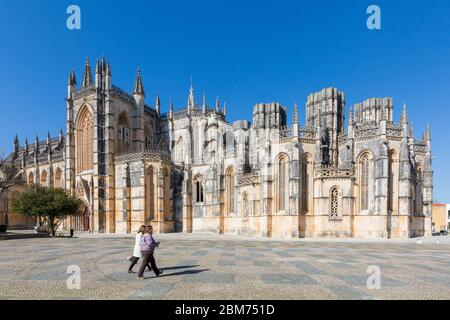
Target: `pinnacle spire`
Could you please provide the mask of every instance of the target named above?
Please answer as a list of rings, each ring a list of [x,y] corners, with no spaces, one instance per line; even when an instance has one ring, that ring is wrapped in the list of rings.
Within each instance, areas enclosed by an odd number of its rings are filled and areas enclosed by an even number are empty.
[[[425,140],[427,141],[431,141],[431,128],[429,124],[427,124],[427,128],[425,134]]]
[[[408,120],[407,107],[406,102],[403,107],[403,109],[401,117],[401,124],[407,124],[408,122]]]
[[[138,69],[136,78],[134,86],[133,94],[138,94],[144,96],[145,96],[144,88],[143,86],[141,74],[140,70],[140,66]]]
[[[349,112],[349,118],[348,123],[349,127],[351,125],[353,125],[354,119],[353,105],[352,107],[351,105]]]
[[[194,96],[194,90],[192,84],[192,76],[191,79],[191,83],[189,91],[188,106],[189,109],[193,109],[195,105]]]
[[[74,70],[72,69],[69,75],[68,85],[71,86],[76,86],[77,82],[76,83],[76,78]]]
[[[414,134],[413,123],[411,122],[409,126],[409,136],[410,138],[414,138]]]
[[[84,70],[83,78],[82,87],[84,87],[92,85],[92,72],[91,70],[89,57],[87,57],[86,60]]]
[[[157,93],[156,101],[155,104],[155,108],[158,115],[160,114],[160,100],[159,93]]]
[[[298,124],[298,107],[297,103],[294,104],[293,115],[293,124]]]
[[[227,112],[227,107],[226,102],[224,102],[223,111],[222,112],[225,117]]]
[[[218,95],[216,98],[215,109],[216,112],[219,112],[220,108],[220,103]]]

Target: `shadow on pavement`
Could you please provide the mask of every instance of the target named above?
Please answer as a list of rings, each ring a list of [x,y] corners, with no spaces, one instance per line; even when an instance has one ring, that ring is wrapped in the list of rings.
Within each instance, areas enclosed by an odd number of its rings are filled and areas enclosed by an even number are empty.
[[[168,270],[184,269],[198,267],[201,265],[189,265],[187,266],[178,266],[170,267],[158,268],[165,271]]]
[[[189,275],[197,274],[205,271],[209,271],[211,269],[202,269],[198,270],[189,270],[167,274],[164,273],[164,274],[158,277],[159,278],[167,277],[172,276]],[[154,278],[156,278],[155,276]]]

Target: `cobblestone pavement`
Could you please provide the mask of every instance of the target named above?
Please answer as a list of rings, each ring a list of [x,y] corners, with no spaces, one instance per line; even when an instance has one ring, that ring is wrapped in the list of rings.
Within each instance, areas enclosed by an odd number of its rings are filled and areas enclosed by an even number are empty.
[[[156,278],[153,273],[146,272],[147,280],[137,280],[136,275],[127,273],[128,262],[127,258],[132,252],[134,240],[131,236],[121,237],[93,237],[14,240],[0,241],[0,299],[237,299],[450,299],[450,243],[400,243],[316,242],[243,240],[212,237],[195,238],[181,235],[160,235],[161,248],[157,250],[156,257],[158,266],[165,271],[163,276]],[[81,290],[68,290],[66,283],[68,276],[66,272],[69,265],[78,265],[81,269]],[[367,289],[368,269],[372,264],[381,269],[381,287],[378,291]]]

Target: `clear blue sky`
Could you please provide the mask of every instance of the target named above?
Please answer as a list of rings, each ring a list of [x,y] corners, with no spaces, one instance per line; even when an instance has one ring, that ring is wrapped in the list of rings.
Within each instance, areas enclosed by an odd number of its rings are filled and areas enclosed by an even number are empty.
[[[126,2],[106,1],[12,1],[0,0],[0,154],[4,156],[11,151],[13,138],[17,132],[22,144],[26,136],[32,142],[36,133],[44,139],[48,129],[54,137],[60,128],[65,128],[65,105],[66,85],[69,72],[74,67],[80,84],[85,57],[90,56],[92,61],[103,54],[112,65],[113,83],[131,92],[137,67],[141,66],[148,103],[153,105],[156,93],[160,92],[163,112],[168,109],[169,97],[173,97],[176,107],[185,106],[191,74],[198,99],[204,91],[211,106],[216,96],[227,103],[230,120],[250,119],[254,103],[278,101],[290,107],[296,102],[303,107],[308,94],[333,85],[347,93],[347,107],[370,97],[392,96],[396,105],[396,120],[398,120],[402,104],[407,101],[417,138],[429,122],[432,127],[435,179],[434,199],[450,203],[450,153],[449,149],[450,105],[450,0],[404,1],[325,0],[313,1],[235,1],[130,1]],[[382,31],[369,31],[366,26],[366,9],[371,4],[380,5],[382,12]],[[66,9],[72,3],[81,7],[82,30],[70,32],[66,27]]]

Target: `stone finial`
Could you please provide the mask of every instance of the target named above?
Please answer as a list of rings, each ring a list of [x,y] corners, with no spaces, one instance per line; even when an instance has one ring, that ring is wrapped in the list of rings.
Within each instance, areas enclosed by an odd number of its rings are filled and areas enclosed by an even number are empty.
[[[160,100],[159,93],[157,93],[156,101],[155,104],[155,108],[158,115],[160,114]]]
[[[354,120],[354,115],[353,106],[351,106],[349,112],[348,126],[353,126]]]
[[[35,147],[39,147],[39,139],[38,134],[36,134],[35,143]]]
[[[91,70],[89,57],[87,57],[86,60],[84,69],[83,78],[82,87],[86,87],[92,85],[92,72]]]
[[[173,102],[172,98],[170,98],[170,102],[169,113],[169,119],[172,119],[173,117]]]
[[[73,69],[72,69],[69,75],[68,85],[71,86],[75,86],[77,85],[75,73]]]
[[[13,149],[14,153],[17,153],[19,149],[19,141],[17,133],[14,138],[13,145]]]
[[[299,120],[298,122],[298,107],[297,103],[294,104],[293,115],[293,124],[298,124]]]
[[[106,75],[111,76],[112,76],[111,67],[109,63],[107,63],[106,66]]]
[[[425,140],[427,141],[431,141],[431,128],[429,124],[427,124],[427,128],[425,134]]]
[[[206,97],[204,93],[202,95],[202,114],[206,114]]]
[[[59,141],[62,145],[64,137],[62,128],[61,127],[59,134]]]
[[[107,63],[105,58],[103,54],[100,62],[100,65],[102,73],[106,73]]]
[[[189,91],[188,104],[188,109],[193,110],[195,106],[194,91],[192,83],[192,76],[191,78],[191,83]]]
[[[145,96],[144,88],[141,75],[140,67],[138,67],[137,75],[136,78],[134,86],[133,93],[134,94]]]
[[[226,115],[227,111],[227,107],[226,102],[224,102],[223,111],[222,112],[224,116]]]
[[[220,103],[218,95],[216,98],[215,108],[215,112],[219,112],[220,110]]]
[[[407,124],[408,122],[408,120],[407,107],[406,102],[403,107],[403,109],[401,117],[401,124]]]
[[[95,71],[96,69],[96,74],[100,74],[102,73],[102,69],[101,64],[98,59],[97,61],[96,59]]]
[[[25,150],[28,151],[29,147],[29,143],[27,138],[26,137],[25,144]]]
[[[414,138],[414,134],[413,123],[411,122],[409,126],[409,130],[408,134],[411,139]]]

